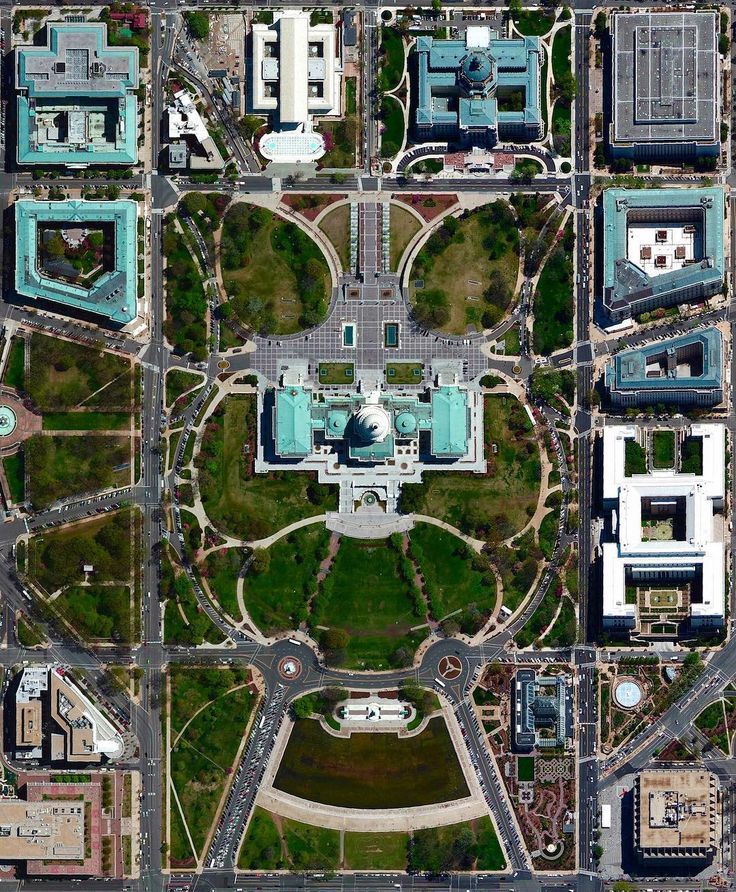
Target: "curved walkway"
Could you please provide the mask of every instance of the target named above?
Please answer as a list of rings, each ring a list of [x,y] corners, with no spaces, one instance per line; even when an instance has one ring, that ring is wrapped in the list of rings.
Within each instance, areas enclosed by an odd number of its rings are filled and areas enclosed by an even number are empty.
[[[261,788],[257,797],[257,804],[271,812],[305,823],[333,829],[361,832],[375,832],[378,817],[383,832],[404,832],[463,822],[488,815],[488,808],[482,798],[472,797],[432,805],[401,809],[353,809],[336,807],[310,801],[277,790],[270,786]]]

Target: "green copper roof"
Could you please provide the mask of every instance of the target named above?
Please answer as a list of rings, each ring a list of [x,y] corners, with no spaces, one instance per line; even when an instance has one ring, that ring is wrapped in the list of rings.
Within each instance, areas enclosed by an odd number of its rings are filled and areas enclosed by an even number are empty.
[[[443,387],[432,393],[432,453],[438,456],[461,455],[467,453],[468,426],[467,392],[456,387]]]

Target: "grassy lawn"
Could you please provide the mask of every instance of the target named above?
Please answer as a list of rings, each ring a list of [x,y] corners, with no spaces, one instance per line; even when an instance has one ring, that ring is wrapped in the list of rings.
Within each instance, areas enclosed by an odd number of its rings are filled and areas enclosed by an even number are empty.
[[[182,353],[190,353],[194,359],[200,361],[206,359],[208,334],[206,322],[207,302],[199,266],[195,261],[188,240],[176,227],[176,217],[172,214],[165,227],[163,235],[163,250],[166,261],[165,275],[166,291],[166,315],[164,330],[166,337],[176,350]]]
[[[533,781],[535,776],[534,765],[535,762],[534,757],[526,756],[521,756],[517,758],[517,775],[519,781]]]
[[[228,781],[232,765],[255,702],[254,696],[244,687],[222,696],[207,706],[192,720],[171,752],[171,779],[178,793],[184,815],[195,847],[200,854],[210,829],[223,788]]]
[[[646,453],[643,447],[634,439],[627,439],[625,442],[625,476],[629,477],[636,474],[644,474],[647,472]]]
[[[558,615],[552,627],[545,637],[545,644],[551,647],[571,647],[577,642],[577,620],[574,605],[570,598],[565,597],[562,602],[562,606]]]
[[[212,521],[222,531],[247,540],[262,538],[299,519],[335,509],[336,504],[334,489],[319,485],[303,473],[282,472],[265,475],[253,475],[251,465],[255,451],[256,423],[256,403],[254,395],[234,395],[223,401],[208,421],[195,463],[199,471],[199,486],[205,510]],[[250,449],[244,454],[246,444]]]
[[[359,131],[359,122],[356,114],[347,114],[345,118],[339,120],[331,121],[324,119],[320,121],[319,128],[325,138],[327,152],[319,161],[320,168],[354,168],[356,163],[357,140]]]
[[[271,814],[260,807],[256,806],[243,841],[238,858],[238,867],[242,870],[252,870],[267,871],[281,869],[284,864],[281,848],[282,844],[280,834]]]
[[[503,318],[514,294],[519,264],[519,236],[516,220],[506,204],[498,201],[457,218],[449,217],[433,233],[416,256],[411,273],[411,294],[415,314],[421,324],[450,333],[465,334],[469,327],[476,330],[493,326]],[[423,288],[417,289],[413,283],[423,279]]]
[[[703,474],[702,443],[702,437],[687,437],[682,441],[681,454],[681,463],[680,467],[681,473],[691,473],[699,476]]]
[[[164,644],[196,646],[206,642],[217,644],[222,642],[223,636],[200,606],[190,580],[181,567],[172,559],[173,551],[169,548],[161,563],[160,597],[166,601],[164,631]]]
[[[16,632],[18,641],[22,647],[33,647],[43,643],[46,639],[40,628],[22,616],[17,619]]]
[[[110,582],[120,582],[129,579],[131,564],[131,523],[139,516],[137,510],[125,509],[117,512],[103,515],[92,520],[42,532],[29,541],[29,577],[50,594],[59,589],[84,581],[83,564],[94,565],[94,579],[95,583]]]
[[[391,270],[398,271],[400,260],[406,248],[421,227],[420,223],[411,212],[395,204],[390,204],[390,258]]]
[[[80,633],[81,637],[88,641],[112,641],[128,645],[134,640],[133,617],[131,611],[130,587],[121,585],[91,586],[73,586],[66,589],[54,602],[64,618]]]
[[[670,469],[674,467],[675,459],[675,432],[667,430],[655,430],[652,434],[652,455],[653,467],[656,469]]]
[[[419,736],[406,739],[393,734],[356,734],[349,738],[335,738],[323,731],[318,722],[310,719],[296,721],[274,782],[277,789],[318,802],[346,807],[378,809],[410,807],[448,801],[468,796],[468,790],[444,720],[436,717]]]
[[[195,387],[203,385],[203,380],[201,375],[178,369],[170,369],[166,375],[166,405],[168,409],[186,392]]]
[[[469,822],[415,831],[413,835],[413,844],[410,850],[409,867],[412,871],[428,872],[436,874],[460,870],[499,871],[505,869],[505,859],[490,818],[486,816]]]
[[[354,381],[354,363],[320,363],[318,373],[319,383],[323,385],[346,384],[352,384]]]
[[[519,648],[524,648],[534,643],[547,628],[555,615],[559,601],[556,585],[553,581],[532,616],[515,636],[515,640]]]
[[[11,498],[14,503],[19,504],[23,502],[25,497],[25,466],[24,451],[22,446],[17,452],[2,459],[3,467],[10,492]]]
[[[558,98],[553,106],[552,121],[552,132],[555,149],[561,156],[569,156],[571,145],[571,104],[562,98]]]
[[[552,47],[552,63],[553,77],[556,83],[559,83],[570,70],[571,60],[571,38],[572,30],[569,25],[558,30],[555,35]]]
[[[390,159],[397,155],[401,148],[404,140],[404,114],[402,106],[398,99],[392,96],[384,96],[381,105],[379,115],[383,128],[381,134],[381,147],[380,152],[382,157]]]
[[[24,443],[25,460],[29,481],[29,499],[37,510],[48,506],[58,499],[82,494],[89,491],[129,485],[131,477],[131,454],[129,438],[108,436],[78,436],[68,437],[35,435]]]
[[[130,361],[114,354],[34,332],[30,339],[30,354],[28,379],[25,386],[31,398],[38,408],[45,412],[73,409],[78,407],[97,408],[107,411],[130,410],[134,405],[133,381]]]
[[[554,23],[554,14],[545,14],[538,10],[522,10],[514,14],[513,19],[516,26],[520,33],[527,36],[541,36],[546,34],[551,28]]]
[[[345,81],[345,110],[347,115],[355,115],[357,112],[357,78],[353,77],[348,77]]]
[[[284,839],[288,853],[290,867],[295,870],[336,869],[339,865],[339,831],[305,824],[284,817],[282,821]]]
[[[410,532],[411,549],[425,580],[425,588],[433,617],[438,621],[452,614],[464,630],[471,634],[481,627],[493,609],[496,599],[496,586],[494,577],[484,557],[473,553],[464,542],[452,534],[433,525],[420,523]]]
[[[300,529],[279,540],[268,549],[268,568],[263,572],[255,573],[252,566],[244,580],[244,599],[246,608],[256,625],[267,635],[295,628],[307,618],[307,603],[316,590],[316,577],[319,566],[326,555],[330,535],[321,523]]]
[[[374,542],[342,537],[331,569],[315,600],[311,624],[344,630],[350,637],[345,649],[344,663],[353,668],[385,669],[398,660],[397,651],[412,653],[423,636],[410,633],[411,627],[423,621],[418,608],[425,609],[421,597],[416,598],[410,581],[405,576],[406,559],[392,540]]]
[[[199,567],[202,576],[206,578],[210,591],[228,615],[237,621],[241,619],[237,598],[237,581],[246,556],[245,550],[238,548],[222,548],[208,555],[203,566]]]
[[[403,40],[398,31],[393,28],[384,26],[381,30],[381,41],[379,49],[380,65],[378,82],[380,91],[385,92],[395,89],[399,84],[403,73],[405,56],[405,50]]]
[[[294,870],[333,870],[339,867],[339,831],[307,825],[288,819],[275,817],[260,807],[256,807],[243,842],[238,861],[239,867],[244,870],[271,870],[287,868]]]
[[[336,250],[343,271],[349,271],[350,267],[350,207],[346,204],[329,211],[320,221],[319,226]]]
[[[573,257],[574,241],[573,222],[571,218],[566,225],[562,239],[547,260],[542,270],[534,297],[534,315],[533,340],[535,352],[545,355],[571,345],[573,336]]]
[[[233,205],[224,220],[221,244],[221,263],[225,288],[229,298],[230,311],[244,325],[258,332],[280,334],[292,333],[322,322],[326,314],[331,283],[327,264],[318,245],[300,228],[263,209],[240,202]]]
[[[398,870],[402,871],[406,868],[409,839],[409,833],[399,832],[367,833],[345,831],[344,839],[344,868],[350,870]]]
[[[24,367],[25,353],[25,341],[21,338],[14,337],[12,340],[4,375],[3,382],[6,386],[12,387],[18,390],[24,389],[25,375]]]
[[[424,367],[422,363],[387,363],[385,371],[387,384],[401,385],[408,384],[419,384],[423,381]]]
[[[93,431],[106,430],[124,430],[130,427],[131,418],[129,413],[108,413],[96,411],[81,411],[75,412],[45,413],[43,417],[43,430],[74,430],[78,431],[87,430]]]
[[[194,853],[192,852],[178,805],[172,795],[171,806],[170,834],[169,843],[169,857],[172,867],[187,867],[194,866],[195,862]]]
[[[402,494],[402,510],[418,511],[446,521],[477,538],[487,538],[495,532],[499,539],[507,538],[523,528],[536,509],[541,478],[541,466],[538,447],[529,418],[521,405],[514,397],[487,395],[485,399],[484,426],[485,450],[488,467],[486,475],[424,472],[425,484],[405,485]],[[492,450],[493,443],[499,448],[495,455]]]
[[[546,559],[550,561],[552,556],[556,539],[559,521],[559,510],[555,510],[545,515],[541,521],[538,534],[540,547]]]
[[[194,666],[172,663],[169,668],[171,692],[171,703],[170,718],[172,731],[181,731],[193,714],[208,702],[219,698],[235,687],[245,684],[251,679],[249,669],[238,664],[223,666]]]

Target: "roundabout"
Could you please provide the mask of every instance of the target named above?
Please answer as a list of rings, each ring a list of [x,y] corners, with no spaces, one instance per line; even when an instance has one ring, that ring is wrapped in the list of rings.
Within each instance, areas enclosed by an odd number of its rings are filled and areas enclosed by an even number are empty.
[[[446,655],[441,658],[438,664],[438,671],[440,676],[444,679],[452,681],[456,680],[462,673],[462,664],[460,658],[454,655]]]
[[[298,658],[291,656],[286,656],[279,661],[278,667],[278,671],[281,678],[288,681],[294,681],[298,679],[302,672],[302,666],[301,662]]]

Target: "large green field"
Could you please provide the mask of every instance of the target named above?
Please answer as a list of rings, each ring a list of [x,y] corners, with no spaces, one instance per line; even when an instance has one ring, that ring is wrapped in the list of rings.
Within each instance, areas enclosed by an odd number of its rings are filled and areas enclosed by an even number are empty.
[[[509,207],[500,200],[473,211],[464,213],[460,218],[447,217],[428,239],[415,258],[411,273],[411,293],[415,315],[421,324],[450,333],[465,334],[469,326],[477,330],[493,326],[503,318],[513,298],[519,265],[519,235],[517,223]],[[414,283],[420,279],[424,286],[418,289]]]
[[[255,702],[253,694],[246,688],[239,688],[220,695],[193,718],[176,743],[172,732],[171,779],[177,791],[197,853],[201,852],[212,823],[223,788],[229,781],[232,765]],[[172,692],[172,715],[182,709]]]
[[[350,637],[338,662],[354,668],[384,669],[408,662],[423,634],[410,633],[411,627],[423,622],[425,615],[423,600],[413,584],[413,568],[401,551],[400,540],[366,541],[343,537],[329,573],[322,585],[315,602],[311,624],[344,630]]]
[[[474,552],[460,539],[453,534],[433,525],[420,523],[410,532],[411,549],[424,577],[425,587],[433,618],[439,621],[451,615],[465,632],[472,634],[481,627],[492,611],[496,600],[496,588],[495,579],[485,557]]]
[[[244,600],[247,611],[257,626],[267,635],[295,628],[307,617],[307,603],[317,590],[316,578],[319,565],[326,555],[329,535],[323,524],[319,523],[302,528],[277,541],[267,551],[267,569],[256,572],[257,567],[252,566],[244,579]]]
[[[284,334],[313,326],[323,321],[327,310],[331,284],[328,267],[319,246],[299,227],[263,209],[240,202],[231,207],[224,221],[221,245],[221,263],[225,288],[230,299],[228,308],[242,324],[258,332]]]
[[[379,87],[382,92],[393,90],[399,85],[404,70],[405,52],[403,39],[396,29],[384,26],[381,30],[381,41],[379,49],[380,64],[379,71]]]
[[[536,510],[541,479],[541,466],[538,447],[531,422],[523,407],[513,396],[485,396],[484,428],[485,452],[488,466],[486,475],[440,472],[425,472],[423,484],[403,486],[401,506],[404,512],[418,511],[451,523],[466,533],[485,539],[505,539],[522,529]]]
[[[444,720],[436,717],[419,736],[403,739],[392,733],[355,734],[349,738],[336,738],[324,732],[317,721],[309,719],[296,721],[274,782],[276,788],[297,796],[336,806],[377,809],[411,807],[449,801],[467,796],[468,790]]]
[[[199,486],[205,511],[215,526],[222,531],[247,540],[258,539],[270,535],[294,521],[336,508],[334,490],[317,484],[305,473],[285,472],[257,475],[251,472],[257,430],[255,396],[235,395],[226,398],[208,420],[195,463],[199,471]]]
[[[411,240],[421,228],[421,224],[413,214],[396,203],[391,203],[390,208],[390,258],[391,270],[398,271],[400,261]]]

